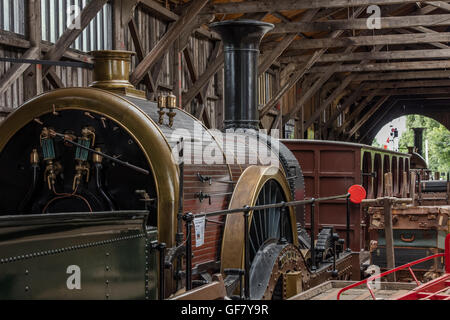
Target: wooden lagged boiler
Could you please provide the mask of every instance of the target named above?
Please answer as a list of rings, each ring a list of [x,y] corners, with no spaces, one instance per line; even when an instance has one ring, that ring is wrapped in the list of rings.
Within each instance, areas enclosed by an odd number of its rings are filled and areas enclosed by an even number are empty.
[[[206,212],[303,199],[304,195],[303,175],[298,161],[288,148],[276,139],[258,132],[257,83],[258,46],[263,35],[274,26],[259,21],[241,20],[216,23],[210,26],[223,37],[225,58],[225,133],[210,131],[191,115],[177,107],[175,96],[159,97],[157,103],[145,99],[144,93],[133,87],[128,80],[132,52],[123,51],[92,51],[95,63],[93,83],[87,88],[65,88],[47,92],[28,101],[12,113],[0,126],[0,298],[59,299],[93,299],[156,298],[163,292],[166,298],[184,287],[184,249],[186,236],[192,237],[194,246],[192,264],[195,282],[199,284],[210,282],[212,274],[231,269],[243,269],[244,232],[248,233],[250,240],[250,286],[252,299],[285,298],[313,285],[333,277],[344,278],[359,277],[359,267],[352,269],[353,253],[338,251],[337,274],[330,273],[333,229],[322,230],[318,238],[324,245],[316,257],[319,268],[311,272],[311,255],[304,225],[304,207],[289,207],[288,219],[280,220],[280,208],[273,208],[260,212],[250,212],[249,230],[245,230],[242,212],[207,219],[203,245],[197,246],[195,235],[184,232],[182,216],[187,211],[199,216]],[[237,280],[230,275],[227,282],[229,295],[236,293]],[[165,245],[165,261],[159,261],[158,251],[163,251]],[[287,243],[279,243],[280,233],[285,235]],[[165,290],[157,291],[163,282]]]

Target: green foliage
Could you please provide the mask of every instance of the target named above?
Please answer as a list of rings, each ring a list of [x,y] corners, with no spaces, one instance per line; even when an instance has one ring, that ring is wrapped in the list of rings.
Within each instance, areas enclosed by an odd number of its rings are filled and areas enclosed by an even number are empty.
[[[374,138],[372,142],[372,146],[375,147],[381,148],[383,147],[382,145],[378,143],[378,141]]]
[[[407,152],[407,146],[414,146],[414,133],[412,128],[420,127],[425,128],[423,139],[423,151],[425,154],[425,140],[428,140],[429,170],[440,172],[450,172],[450,131],[436,121],[430,118],[418,115],[408,115],[406,122],[407,131],[402,134],[399,143],[399,151],[403,152]]]

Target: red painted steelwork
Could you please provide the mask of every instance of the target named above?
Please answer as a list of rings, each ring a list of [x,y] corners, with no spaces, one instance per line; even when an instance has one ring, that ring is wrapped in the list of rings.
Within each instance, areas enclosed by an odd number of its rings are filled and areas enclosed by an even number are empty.
[[[394,272],[408,268],[412,275],[418,285],[415,289],[397,298],[396,300],[417,300],[421,299],[442,300],[450,300],[450,293],[448,292],[450,289],[450,234],[447,234],[445,242],[445,253],[437,254],[420,259],[379,274],[374,275],[368,278],[348,286],[340,290],[337,295],[337,300],[340,300],[341,293],[364,284],[366,284],[374,301],[376,299],[375,295],[370,285],[371,281],[378,279]],[[420,283],[415,276],[411,268],[411,266],[439,257],[445,257],[445,270],[446,274],[436,279],[422,285]]]

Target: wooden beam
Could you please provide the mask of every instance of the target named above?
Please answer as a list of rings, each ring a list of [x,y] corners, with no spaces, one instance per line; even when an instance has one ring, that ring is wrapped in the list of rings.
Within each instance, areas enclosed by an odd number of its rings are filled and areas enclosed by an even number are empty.
[[[415,31],[417,31],[422,33],[433,34],[431,33],[438,34],[443,34],[429,28],[418,26],[420,27],[413,27],[406,29],[401,28],[395,29],[395,31],[400,33],[407,34],[417,34]],[[429,45],[442,49],[446,49],[450,48],[449,46],[444,44],[440,42],[430,42]],[[410,31],[410,30],[414,30],[414,31]]]
[[[430,87],[450,87],[450,79],[444,79],[440,80],[425,80],[403,81],[387,82],[367,83],[364,90],[370,90],[375,88],[388,89],[408,88],[412,88],[417,87],[417,88]],[[368,91],[362,93],[362,95],[368,94]]]
[[[387,89],[379,91],[380,96],[381,95],[425,95],[446,94],[450,94],[450,87],[439,87],[435,88],[414,88],[392,89]]]
[[[31,64],[25,63],[13,63],[6,73],[3,76],[0,80],[0,94],[7,90],[11,84],[19,78],[22,74]],[[23,59],[38,59],[40,51],[39,47],[32,47],[25,52],[21,57]]]
[[[304,76],[304,74],[308,72],[321,56],[325,53],[328,48],[323,48],[316,51],[305,64],[301,65],[297,70],[291,77],[289,81],[285,83],[275,95],[263,106],[259,108],[259,117],[260,119],[276,105],[281,97]],[[331,33],[330,38],[338,38],[344,31],[339,30]],[[360,15],[364,10],[363,8],[359,8],[353,12],[352,17],[356,17]]]
[[[170,46],[179,36],[182,33],[183,29],[189,26],[200,11],[209,0],[193,0],[188,8],[185,12],[169,29],[149,53],[139,64],[131,75],[130,80],[131,84],[137,85],[148,71],[167,50]]]
[[[261,57],[260,62],[258,68],[258,75],[262,75],[285,50],[294,41],[298,34],[292,33],[294,34],[289,34],[284,37],[273,50],[265,54]],[[307,11],[302,17],[300,21],[304,22],[311,21],[315,15],[319,10],[317,9]]]
[[[113,50],[126,50],[125,41],[126,36],[127,38],[126,29],[129,22],[132,18],[134,10],[138,3],[138,0],[112,0],[112,23],[113,31],[112,29],[113,39]]]
[[[401,4],[421,2],[426,2],[422,0],[417,1],[409,0],[330,0],[304,0],[300,1],[296,0],[279,0],[275,1],[271,0],[261,0],[257,1],[232,2],[226,3],[212,3],[205,7],[205,9],[201,12],[206,14],[213,13],[233,14],[247,12],[255,12],[288,11],[319,8],[346,8],[351,6],[355,7],[373,5],[382,5]]]
[[[404,62],[382,63],[370,63],[362,65],[361,64],[347,65],[342,65],[337,68],[336,72],[362,72],[385,71],[410,70],[444,69],[450,67],[450,60],[438,60],[436,61],[426,61]],[[310,70],[310,72],[315,73],[325,73],[329,70],[329,66],[322,66],[318,67],[315,67]]]
[[[307,23],[301,22],[279,23],[275,27],[271,32],[272,34],[281,33],[315,32],[327,32],[339,30],[367,30],[367,21],[366,17],[361,19],[335,20],[312,22]],[[421,26],[446,26],[450,25],[450,14],[441,14],[437,15],[402,16],[388,17],[380,17],[380,29],[388,29]]]
[[[262,55],[260,65],[259,63],[258,70],[258,76],[264,73],[272,64],[284,51],[292,42],[297,36],[297,34],[293,33],[294,34],[289,34],[284,37],[278,44],[275,48],[268,53]]]
[[[324,127],[327,128],[331,128],[331,127],[333,123],[339,115],[340,114],[346,111],[352,104],[356,102],[357,99],[361,97],[361,94],[364,88],[364,84],[360,84],[358,88],[348,97],[340,107],[338,105],[336,110],[330,117],[327,121]]]
[[[296,103],[295,107],[289,111],[286,115],[283,116],[283,122],[288,121],[292,115],[297,113],[301,109],[303,108],[305,102],[311,98],[334,73],[340,67],[341,63],[335,63],[329,67],[325,73],[321,76],[315,82],[300,98]],[[353,48],[348,48],[344,54],[351,51]],[[304,126],[304,130],[306,131],[308,127]]]
[[[180,36],[180,49],[181,51],[188,45],[190,37],[191,37],[194,31],[194,30],[198,30],[203,25],[211,23],[214,20],[215,16],[213,15],[201,15],[196,17],[195,17],[194,21],[188,26],[186,26],[183,30],[181,35]]]
[[[373,106],[370,109],[370,110],[361,117],[349,132],[347,139],[348,142],[350,139],[363,124],[390,98],[389,94],[380,98],[378,102]]]
[[[223,50],[213,61],[207,68],[206,70],[192,86],[187,93],[183,94],[183,99],[182,97],[183,105],[185,108],[195,97],[202,89],[207,83],[214,74],[223,66],[224,56]]]
[[[131,19],[128,24],[129,29],[133,42],[135,48],[136,56],[138,61],[142,61],[144,57],[144,53],[143,48],[138,31],[138,29],[135,23],[134,19]],[[149,91],[156,93],[157,89],[157,88],[149,72],[144,77],[144,81]]]
[[[298,67],[295,72],[285,84],[281,86],[279,90],[267,103],[259,108],[259,117],[260,119],[266,115],[278,102],[286,92],[292,88],[306,73],[313,65],[316,61],[325,51],[323,48],[322,50],[316,51],[308,62]]]
[[[346,127],[355,119],[356,119],[367,105],[372,101],[375,96],[379,95],[379,91],[378,89],[371,91],[371,94],[361,101],[356,108],[349,116],[340,128],[339,128],[341,132],[344,132]]]
[[[351,75],[347,76],[342,82],[329,96],[321,105],[311,116],[305,123],[304,127],[307,128],[311,126],[320,116],[321,113],[329,106],[350,83],[355,77],[354,73]]]
[[[145,10],[150,12],[155,17],[170,22],[178,20],[178,15],[161,5],[157,2],[153,0],[139,0],[140,4],[141,3]]]
[[[63,55],[66,50],[82,32],[90,22],[102,8],[107,1],[108,0],[92,0],[87,3],[86,7],[81,10],[80,15],[80,28],[67,28],[56,42],[50,51],[45,54],[44,59],[49,60],[59,60]],[[51,66],[43,66],[43,75],[46,75]]]
[[[450,32],[443,32],[439,33],[423,33],[401,34],[363,36],[343,37],[335,39],[330,38],[310,39],[304,39],[300,41],[295,41],[291,44],[287,53],[291,52],[296,54],[295,50],[301,50],[314,49],[339,47],[358,46],[386,45],[403,44],[415,44],[441,42],[450,42]],[[262,50],[270,50],[276,46],[276,41],[271,43],[262,44]]]
[[[40,60],[41,51],[40,47],[42,42],[41,13],[41,0],[29,0],[26,12],[27,18],[27,32],[31,45],[38,48],[37,57]],[[42,93],[43,92],[42,69],[41,65],[32,64],[24,71],[23,78],[23,99],[26,101]]]
[[[446,11],[450,11],[450,4],[447,3],[443,1],[428,1],[424,3],[440,8]]]
[[[175,13],[167,9],[155,1],[153,0],[141,0],[139,1],[144,9],[149,12],[156,17],[166,21],[173,22],[178,20],[179,16]],[[220,41],[220,36],[215,32],[210,31],[200,27],[194,30],[194,34],[198,35],[204,38],[217,41]]]
[[[47,80],[48,80],[54,89],[62,88],[65,87],[62,81],[56,73],[54,69],[49,69],[46,75]]]
[[[196,68],[189,48],[187,47],[183,49],[183,54],[185,58],[186,64],[191,80],[192,84],[193,84],[197,81],[198,77],[197,69]],[[206,103],[201,90],[200,89],[199,96],[201,103]]]
[[[431,71],[415,71],[403,72],[381,73],[375,73],[361,74],[356,76],[355,81],[383,81],[390,80],[423,79],[444,79],[450,77],[450,70],[435,70]]]
[[[205,83],[200,86],[200,91],[199,89],[198,96],[200,96],[202,100],[201,108],[197,109],[194,115],[197,119],[202,119],[204,112],[206,108],[207,101],[206,94],[209,84],[215,73],[219,71],[220,69],[220,68],[208,79],[207,79]],[[206,68],[207,69],[214,64],[217,57],[217,56],[222,49],[222,43],[217,42],[208,60]],[[206,119],[210,124],[209,118]]]
[[[398,100],[393,100],[391,104],[387,107],[385,109],[382,114],[382,115],[376,117],[368,129],[364,131],[366,132],[364,134],[359,140],[359,141],[363,141],[366,136],[375,128],[378,124],[391,110],[396,104]]]
[[[421,59],[444,58],[450,58],[450,49],[431,49],[427,50],[405,50],[393,51],[371,52],[359,52],[346,54],[344,55],[340,53],[325,54],[320,58],[318,62],[340,62],[349,61],[372,60],[386,60],[409,59]],[[303,63],[310,57],[306,55],[301,56],[281,57],[279,62],[286,63]]]
[[[335,71],[342,63],[336,63],[331,66],[330,65],[328,69],[310,89],[314,92],[307,92],[304,97],[301,98],[295,109],[288,113],[289,116],[297,112],[299,108],[303,108],[304,103],[332,76]],[[310,118],[306,122],[304,126],[305,130],[316,120],[325,109],[335,98],[338,94],[348,86],[355,76],[353,75],[347,77],[337,89],[330,96],[323,104],[320,108],[318,108]],[[353,47],[349,47],[341,54],[345,56],[351,53],[355,48]],[[375,46],[372,52],[376,52],[380,50],[383,46]],[[364,65],[369,61],[363,60],[360,65]]]

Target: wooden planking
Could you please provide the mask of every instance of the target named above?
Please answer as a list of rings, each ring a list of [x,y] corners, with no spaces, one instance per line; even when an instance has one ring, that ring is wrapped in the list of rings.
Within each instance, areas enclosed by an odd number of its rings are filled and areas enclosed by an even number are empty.
[[[11,110],[19,106],[23,101],[23,75],[19,75],[19,76],[14,82],[9,85],[3,93],[0,93],[0,106],[2,106],[2,111]],[[4,48],[0,46],[0,56],[6,57],[21,58],[23,50],[13,50],[9,48]],[[12,68],[13,64],[9,62],[4,62],[0,61],[0,79]],[[6,114],[3,114],[2,117]]]
[[[14,85],[15,82],[29,66],[31,64],[19,63],[14,63],[2,76],[0,79],[0,94],[7,90],[10,85]],[[37,47],[32,47],[25,52],[20,58],[27,59],[35,59],[39,58],[39,53],[40,49]]]

